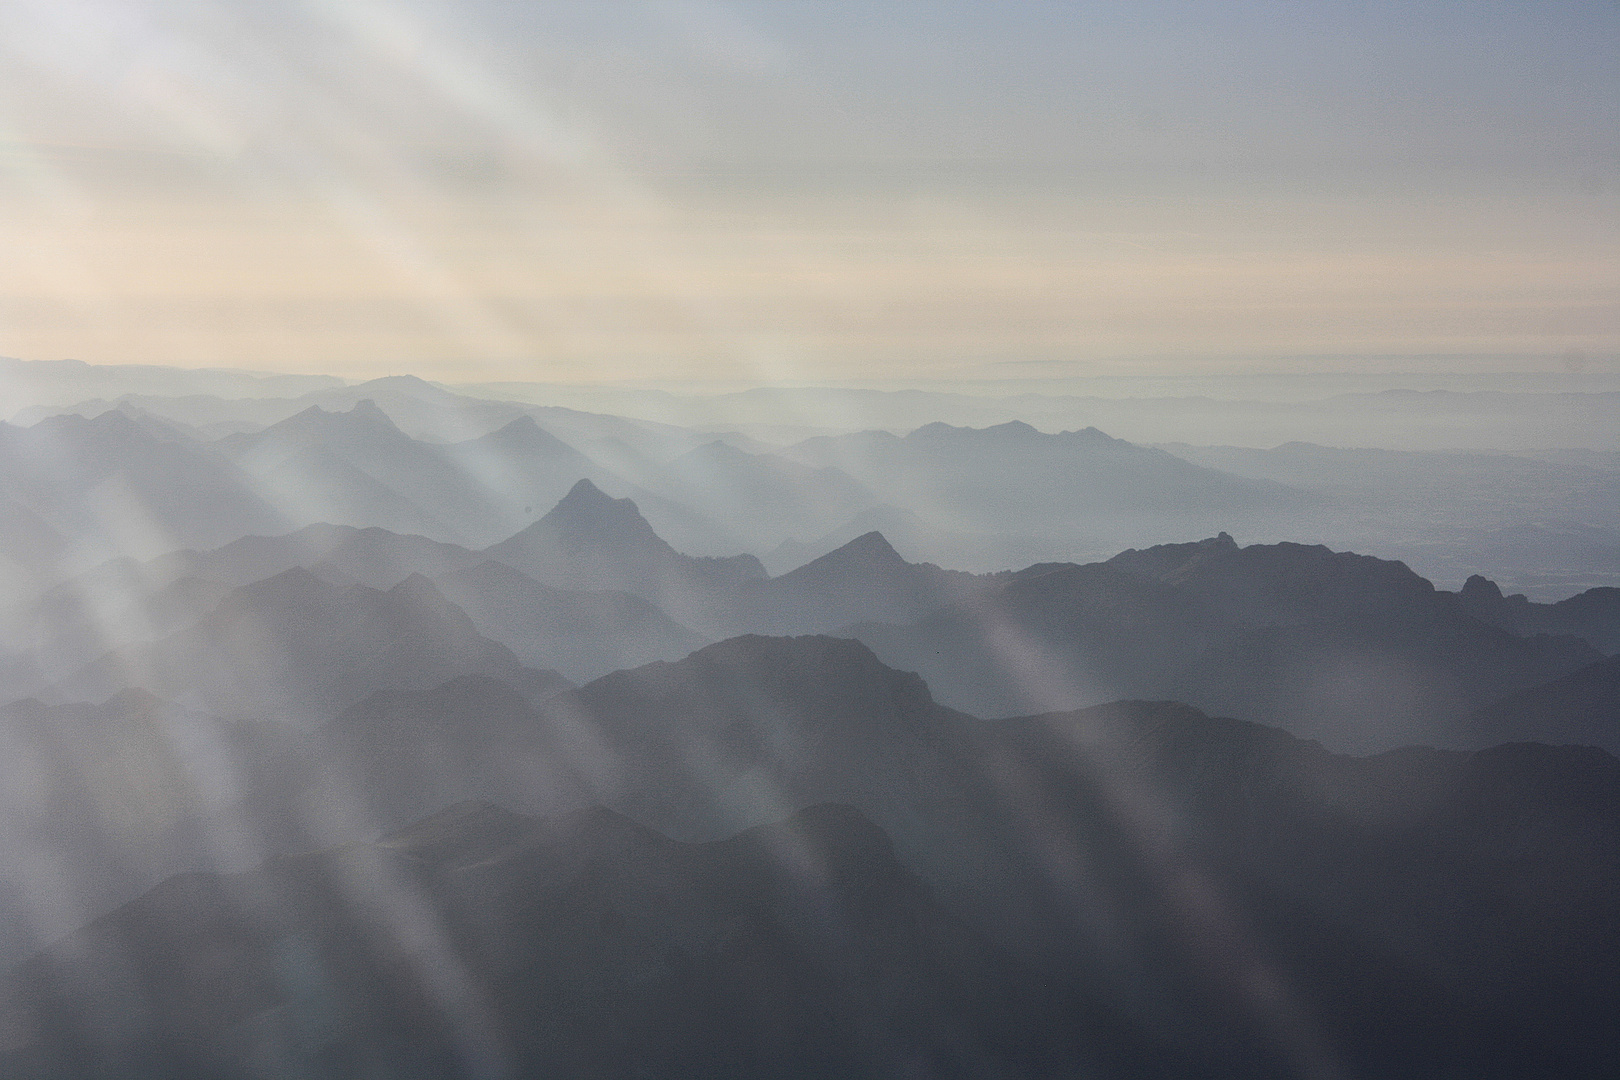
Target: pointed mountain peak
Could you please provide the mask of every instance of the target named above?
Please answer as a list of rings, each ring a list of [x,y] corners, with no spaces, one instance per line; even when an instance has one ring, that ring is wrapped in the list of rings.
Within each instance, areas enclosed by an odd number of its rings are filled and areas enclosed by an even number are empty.
[[[880,531],[874,530],[859,536],[815,562],[835,562],[850,565],[873,566],[908,566],[906,560],[897,552]]]
[[[306,408],[279,422],[271,427],[281,427],[297,423],[302,424],[314,423],[337,414],[336,412],[330,412],[319,405],[311,405]]]
[[[520,451],[526,453],[541,453],[557,456],[580,457],[575,450],[543,427],[530,415],[524,414],[472,441],[474,445],[482,445],[504,451]]]
[[[1062,433],[1067,437],[1096,444],[1129,446],[1133,445],[1124,440],[1113,437],[1094,426],[1088,426],[1082,429]]]
[[[148,442],[156,442],[155,437],[133,418],[117,409],[109,409],[90,418],[77,413],[63,413],[41,419],[28,430],[52,436],[63,436],[101,440],[112,439],[124,440],[133,439]]]
[[[932,439],[943,438],[969,431],[973,429],[956,427],[941,421],[935,421],[913,430],[906,438],[911,439]]]
[[[413,572],[389,591],[404,593],[414,593],[437,592],[432,582],[424,575],[418,572]]]
[[[526,538],[550,536],[575,549],[610,547],[621,550],[627,547],[664,552],[668,547],[656,534],[631,499],[613,499],[588,479],[581,479],[549,512],[507,541],[488,550],[493,557],[499,558],[514,544],[520,549],[528,543]]]
[[[264,433],[326,433],[334,431],[352,431],[366,429],[394,434],[402,434],[387,414],[372,399],[367,398],[356,402],[348,412],[329,411],[318,405],[313,405],[266,429]]]
[[[615,499],[603,492],[588,477],[578,481],[546,517],[575,515],[583,513],[597,513],[628,510],[640,515],[631,499]]]
[[[499,428],[490,434],[529,434],[544,431],[532,415],[525,414],[518,417]]]
[[[436,584],[421,573],[413,573],[386,592],[391,598],[421,607],[438,610],[451,609],[455,606],[445,597]]]
[[[782,575],[776,580],[797,583],[817,589],[825,588],[844,589],[852,585],[860,589],[913,568],[889,543],[882,533],[874,530],[866,533],[831,551]]]
[[[340,415],[348,418],[351,422],[358,421],[375,430],[385,431],[391,434],[401,432],[390,416],[371,398],[359,399],[348,412]]]
[[[272,576],[241,587],[232,594],[232,600],[237,603],[281,602],[291,599],[306,599],[335,593],[342,588],[322,578],[302,565],[297,565]]]
[[[721,439],[717,439],[701,445],[688,452],[684,457],[695,460],[715,460],[725,462],[732,462],[750,459],[753,455]]]
[[[307,568],[301,565],[295,565],[280,573],[256,583],[260,585],[268,585],[275,582],[278,587],[303,587],[311,585],[325,586],[325,582]]]

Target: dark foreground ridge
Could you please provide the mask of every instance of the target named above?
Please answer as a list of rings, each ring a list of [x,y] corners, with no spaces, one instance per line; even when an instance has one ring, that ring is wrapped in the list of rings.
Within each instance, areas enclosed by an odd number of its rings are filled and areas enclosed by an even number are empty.
[[[463,677],[427,693],[378,694],[326,732],[375,811],[410,793],[463,791],[474,796],[377,840],[278,858],[247,874],[184,873],[54,944],[0,985],[0,1074],[9,1078],[308,1077],[1134,1077],[1614,1077],[1620,1061],[1620,762],[1598,748],[1511,744],[1473,753],[1414,748],[1354,759],[1265,726],[1209,716],[1174,702],[1132,702],[1052,715],[982,722],[933,704],[917,677],[885,668],[859,644],[827,638],[742,638],[536,704],[487,677]],[[528,817],[478,797],[479,789],[560,809]],[[586,757],[569,750],[581,723],[603,739]],[[752,817],[753,827],[717,834],[716,825]]]
[[[170,880],[26,964],[8,989],[0,1068],[10,1078],[350,1077],[647,1076],[845,1077],[1035,1075],[1061,1063],[1083,1066],[1098,1049],[1137,1050],[1103,1011],[1063,1010],[934,903],[897,861],[884,834],[851,808],[825,804],[719,843],[680,845],[603,809],[543,822],[481,803],[463,803],[374,844],[279,860],[247,876],[192,874]]]

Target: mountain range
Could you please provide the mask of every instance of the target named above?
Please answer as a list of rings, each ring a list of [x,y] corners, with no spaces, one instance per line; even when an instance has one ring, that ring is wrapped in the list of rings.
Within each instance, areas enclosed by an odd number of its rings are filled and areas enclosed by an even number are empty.
[[[1521,638],[1471,617],[1457,600],[1397,563],[1296,544],[1240,546],[1225,534],[1203,542],[1127,551],[1101,564],[1034,566],[1003,578],[995,589],[909,625],[862,624],[851,631],[892,665],[920,672],[943,701],[977,715],[996,716],[1098,703],[1121,697],[1175,698],[1212,711],[1255,718],[1360,753],[1419,741],[1451,746],[1479,746],[1465,722],[1469,713],[1496,698],[1549,681],[1600,659],[1601,652],[1573,637]]]
[[[594,683],[535,706],[484,678],[373,698],[328,729],[371,774],[349,778],[356,790],[411,796],[413,768],[552,797],[542,822],[468,803],[377,842],[282,858],[249,876],[184,875],[96,922],[18,970],[5,999],[32,1022],[9,1048],[8,1075],[47,1075],[51,1061],[166,1070],[215,1067],[256,1054],[315,1054],[303,1066],[344,1069],[406,1053],[457,1075],[478,1074],[458,1053],[492,1053],[515,1069],[637,1061],[757,1062],[761,1026],[811,1047],[778,1067],[888,1075],[895,1057],[862,1058],[852,1047],[899,1049],[943,1075],[1045,1075],[1081,1060],[1098,1076],[1287,1076],[1330,1066],[1352,1075],[1406,1075],[1450,1068],[1481,1076],[1607,1076],[1620,1058],[1611,1023],[1620,963],[1613,935],[1620,764],[1599,750],[1517,744],[1474,753],[1413,749],[1358,759],[1272,729],[1151,701],[1002,721],[978,721],[935,705],[917,677],[886,669],[858,644],[822,638],[744,638]],[[95,1020],[134,985],[161,1005],[112,1030]],[[848,1035],[834,1002],[848,1002],[875,1042]],[[543,771],[523,776],[521,750],[549,743]],[[843,788],[861,809],[821,807],[823,793]],[[576,801],[617,803],[631,818],[571,808]]]
[[[1229,537],[1129,551],[1093,564],[1039,564],[1011,574],[974,575],[906,561],[877,532],[772,579],[751,556],[721,559],[683,556],[660,537],[635,506],[581,479],[555,507],[519,533],[481,552],[377,529],[320,526],[276,538],[247,538],[209,553],[179,553],[142,566],[116,562],[59,589],[35,608],[30,632],[59,659],[86,664],[106,650],[149,649],[168,628],[187,631],[221,601],[229,585],[301,567],[332,585],[394,588],[414,573],[438,583],[439,600],[470,621],[471,631],[516,651],[528,665],[564,671],[582,681],[654,659],[676,659],[705,642],[740,634],[853,633],[896,667],[921,672],[944,702],[976,715],[999,716],[1094,704],[1121,697],[1174,698],[1211,710],[1260,719],[1350,750],[1372,751],[1419,740],[1456,748],[1483,745],[1467,717],[1505,695],[1525,692],[1598,661],[1620,629],[1604,590],[1594,590],[1539,616],[1537,606],[1503,601],[1484,613],[1477,582],[1456,595],[1439,590],[1398,563],[1303,545],[1239,545]],[[99,675],[61,683],[70,696],[112,692],[132,655],[102,664]],[[23,666],[19,687],[38,684]]]
[[[151,644],[127,647],[101,658],[57,685],[72,700],[99,700],[125,687],[140,687],[216,715],[270,718],[302,724],[319,723],[381,688],[432,687],[458,674],[475,673],[500,677],[529,694],[544,695],[568,685],[558,674],[526,668],[508,648],[480,635],[464,612],[447,601],[428,580],[416,574],[388,591],[326,582],[299,566],[232,592],[196,624]]]
[[[1543,398],[1382,394],[1298,407],[1160,401],[1162,417],[1247,416],[1259,426],[1374,415],[1424,429],[1381,448],[1144,446],[1099,431],[1151,406],[804,390],[697,399],[626,389],[614,399],[665,411],[639,418],[583,412],[515,385],[460,391],[403,375],[365,382],[0,363],[36,401],[0,428],[0,1076],[61,1078],[827,1076],[1192,1078],[1620,1076],[1620,620],[1615,455],[1607,449],[1412,453],[1452,428],[1478,443],[1487,416],[1518,446]],[[1572,425],[1591,423],[1600,394],[1557,403]],[[864,432],[861,417],[905,414],[917,422]]]

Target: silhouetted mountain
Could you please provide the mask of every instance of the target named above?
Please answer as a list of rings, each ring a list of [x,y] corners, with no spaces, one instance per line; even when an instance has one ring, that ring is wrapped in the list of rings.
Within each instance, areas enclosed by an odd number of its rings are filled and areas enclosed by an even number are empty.
[[[1442,593],[1399,563],[1293,544],[1239,546],[1224,534],[1218,539],[1125,552],[1103,564],[1035,566],[1006,577],[997,590],[906,627],[866,624],[856,631],[886,662],[921,672],[944,702],[980,715],[1007,715],[1089,704],[1124,697],[1175,698],[1207,709],[1250,717],[1357,752],[1386,749],[1412,742],[1477,746],[1463,721],[1471,711],[1505,694],[1558,677],[1596,660],[1599,654],[1575,639],[1522,639],[1470,617],[1451,594]]]
[[[379,693],[347,711],[326,730],[379,821],[398,825],[436,805],[434,796],[493,799],[537,811],[568,807],[581,791],[683,839],[714,839],[831,797],[883,806],[914,787],[909,770],[920,752],[910,740],[932,745],[934,721],[962,717],[935,704],[917,676],[889,670],[859,643],[839,639],[742,637],[707,647],[677,662],[658,662],[604,678],[534,705],[496,680],[469,678],[428,691]],[[541,778],[525,788],[523,776]]]
[[[782,574],[814,560],[872,531],[880,532],[910,562],[930,562],[960,570],[998,572],[1004,569],[1057,559],[1068,561],[1108,558],[1119,548],[1105,545],[1093,546],[1073,536],[1046,538],[980,530],[968,532],[947,529],[907,509],[885,504],[863,511],[830,532],[809,541],[787,540],[760,557],[772,574]]]
[[[247,1076],[273,1062],[277,1074],[471,1077],[488,1075],[842,1077],[1027,1075],[1042,1058],[1089,1065],[1098,1021],[1076,1009],[1068,1027],[1037,1023],[1051,1006],[1032,997],[1013,969],[930,902],[924,890],[895,861],[883,834],[847,807],[816,807],[783,822],[706,846],[679,845],[604,811],[544,823],[480,804],[462,804],[373,845],[276,861],[251,876],[181,876],[95,923],[27,965],[12,982],[10,998],[35,1021],[0,1051],[7,1075],[18,1079],[115,1071],[134,1080],[198,1075]],[[114,1026],[98,1006],[132,994],[151,1005]],[[423,941],[409,943],[404,904],[421,914]]]
[[[193,575],[169,581],[147,575],[144,566],[120,559],[45,592],[27,611],[27,623],[38,664],[54,678],[65,676],[108,652],[131,644],[155,641],[193,625],[215,608],[232,589],[222,582]]]
[[[859,536],[840,548],[779,577],[747,583],[738,594],[737,629],[766,634],[827,632],[859,621],[912,622],[945,605],[976,594],[986,587],[985,580],[970,574],[944,570],[930,564],[912,564],[904,560],[878,531]]]
[[[148,557],[186,546],[215,547],[245,534],[283,531],[288,521],[259,495],[251,478],[209,448],[171,437],[160,438],[126,414],[113,410],[90,420],[71,414],[48,418],[27,429],[0,425],[0,489],[25,511],[9,529],[20,530],[36,555],[54,546],[41,524],[87,555],[100,552]]]
[[[818,536],[877,501],[871,491],[835,467],[812,467],[775,454],[748,452],[719,439],[695,448],[669,462],[656,477],[640,481],[728,530],[736,544],[750,550],[766,550],[793,536]]]
[[[93,397],[114,398],[126,393],[167,394],[216,394],[238,397],[254,397],[277,394],[294,394],[343,385],[335,376],[321,375],[257,373],[230,369],[185,368],[127,364],[95,365],[76,360],[32,361],[0,357],[0,368],[9,390],[18,399],[64,406]]]
[[[566,724],[552,724],[533,702],[502,680],[470,674],[425,691],[393,690],[378,692],[346,710],[319,734],[320,757],[332,764],[361,802],[356,810],[377,827],[392,829],[452,803],[468,799],[491,800],[527,812],[545,814],[571,813],[600,801],[593,795],[604,765]]]
[[[52,587],[14,614],[15,636],[29,643],[27,654],[51,678],[62,678],[105,653],[138,643],[150,643],[192,625],[212,610],[232,588],[269,578],[294,567],[313,568],[317,575],[341,584],[360,584],[383,589],[391,588],[415,573],[439,575],[477,561],[474,552],[417,536],[400,536],[381,529],[357,529],[351,526],[313,525],[283,536],[249,536],[211,551],[178,551],[143,562],[127,558],[112,560]]]
[[[16,500],[0,495],[0,571],[11,595],[18,595],[48,575],[68,545],[67,540],[40,516]]]
[[[357,402],[349,412],[333,413],[314,406],[256,433],[228,436],[217,444],[279,499],[294,520],[382,527],[394,532],[420,534],[447,541],[486,541],[490,533],[500,534],[489,502],[461,470],[447,460],[441,448],[409,438],[370,399]]]
[[[568,591],[544,585],[505,564],[488,559],[478,565],[443,575],[434,581],[443,594],[466,612],[481,633],[508,646],[529,666],[556,670],[573,681],[585,681],[619,669],[682,657],[707,643],[708,639],[683,626],[641,597],[618,591]]]
[[[1087,550],[1101,543],[1115,547],[1241,523],[1244,529],[1270,531],[1312,507],[1315,498],[1271,482],[1244,479],[1188,463],[1165,452],[1114,439],[1093,428],[1047,435],[1019,421],[982,429],[959,428],[940,423],[926,424],[902,438],[882,433],[815,438],[796,445],[791,452],[806,463],[838,467],[873,490],[881,500],[916,511],[947,530],[1019,536],[1060,537]]]
[[[532,522],[534,509],[557,501],[581,475],[623,488],[615,476],[541,428],[531,417],[519,414],[497,430],[452,443],[425,442],[405,434],[376,402],[362,397],[347,412],[333,413],[315,405],[262,431],[223,439],[219,443],[291,501],[300,497],[323,508],[319,514],[306,507],[300,519],[375,526],[479,546],[502,540]],[[389,492],[417,510],[415,519],[385,495]],[[321,493],[330,489],[335,498],[320,502]],[[345,496],[335,485],[346,485],[354,490]]]
[[[348,386],[323,389],[305,395],[298,401],[301,407],[316,406],[330,412],[345,412],[364,402],[375,403],[392,421],[414,438],[440,443],[454,443],[481,436],[515,420],[524,413],[523,407],[511,403],[473,399],[407,373],[376,378]]]
[[[795,1038],[842,1039],[844,1007],[878,1024],[915,1048],[948,1031],[931,1075],[1061,1076],[1081,1062],[1095,1076],[1295,1076],[1308,1066],[1348,1075],[1609,1076],[1620,1061],[1613,1025],[1620,949],[1611,932],[1619,877],[1620,763],[1599,751],[1518,744],[1473,754],[1415,749],[1356,760],[1258,725],[1210,718],[1176,703],[1126,703],[1068,714],[984,722],[932,707],[916,677],[886,670],[852,642],[751,638],[597,682],[542,713],[488,679],[464,679],[426,694],[379,695],[328,729],[407,802],[422,782],[511,757],[503,782],[567,802],[612,775],[625,799],[700,833],[834,784],[853,783],[895,830],[896,851],[853,810],[814,808],[788,825],[693,849],[601,811],[541,824],[484,806],[462,806],[378,843],[274,862],[256,876],[179,878],[47,952],[20,971],[7,1000],[33,1021],[9,1047],[8,1076],[110,1052],[170,1076],[203,1053],[230,1076],[232,1055],[303,1053],[339,1072],[454,1059],[455,1031],[520,1071],[638,1060],[773,1074],[756,1056],[766,1046],[783,1067],[861,1074],[860,1059],[826,1058]],[[99,1002],[119,1002],[134,987],[156,1005],[103,1030]],[[937,908],[903,866],[952,897]],[[432,991],[444,971],[460,972],[455,996]],[[202,965],[235,977],[207,983]]]
[[[61,684],[62,692],[77,698],[99,698],[127,686],[141,686],[177,701],[197,704],[214,714],[320,722],[381,688],[431,688],[459,674],[486,674],[501,678],[531,694],[542,695],[568,685],[558,675],[526,669],[509,649],[478,634],[466,614],[443,598],[426,578],[416,575],[387,591],[332,584],[299,567],[235,591],[201,622],[152,645],[127,648],[103,658]]]
[[[1597,662],[1545,684],[1512,694],[1476,712],[1469,720],[1469,728],[1477,744],[1532,740],[1537,742],[1598,746],[1620,755],[1620,655]]]
[[[1620,652],[1620,588],[1599,587],[1551,604],[1533,603],[1521,593],[1505,597],[1496,583],[1480,575],[1471,575],[1457,595],[1467,611],[1480,620],[1522,636],[1534,634],[1560,634],[1580,637],[1604,653]]]
[[[143,690],[127,690],[100,704],[46,705],[31,699],[0,707],[0,743],[3,747],[5,790],[3,857],[0,861],[0,963],[8,966],[176,873],[212,867],[241,871],[257,865],[269,853],[307,844],[295,808],[302,790],[295,747],[274,727],[243,727],[177,709]]]
[[[922,779],[911,772],[923,748],[938,739],[937,723],[960,715],[936,705],[921,679],[887,668],[860,643],[834,638],[744,636],[709,646],[676,663],[659,663],[603,677],[554,704],[561,709],[578,708],[604,754],[625,772],[599,780],[599,790],[623,792],[613,804],[671,834],[687,838],[711,838],[776,817],[802,805],[832,799],[879,805],[900,797]]]
[[[1254,1059],[1235,1073],[1256,1074],[1289,1038],[1277,1028],[1276,998],[1244,988],[1261,956],[1271,957],[1273,986],[1319,1029],[1324,1044],[1281,1051],[1343,1054],[1349,1074],[1406,1075],[1467,1061],[1466,1071],[1517,1077],[1548,1069],[1597,1076],[1620,1060],[1620,1044],[1609,1025],[1620,952],[1610,932],[1620,865],[1609,856],[1620,841],[1620,762],[1600,752],[1521,746],[1467,754],[1412,749],[1365,759],[1345,758],[1261,725],[1210,718],[1179,704],[1140,702],[1010,721],[974,721],[933,705],[922,685],[843,642],[812,638],[725,641],[682,662],[612,675],[579,691],[588,718],[630,772],[621,806],[686,836],[841,789],[894,836],[901,857],[975,927],[1123,1001],[1144,992],[1203,1053]],[[1251,926],[1255,942],[1212,958],[1203,949]],[[1499,887],[1518,898],[1512,906],[1489,906]],[[660,769],[623,755],[644,746]],[[1527,852],[1522,830],[1543,838]]]
[[[678,553],[655,533],[630,500],[610,498],[587,479],[579,481],[561,502],[531,526],[507,540],[486,549],[485,555],[515,568],[542,583],[576,591],[607,590],[630,592],[657,605],[680,621],[701,630],[711,622],[716,596],[726,596],[743,582],[766,576],[756,557],[743,555],[727,558],[696,558]]]
[[[457,545],[438,542],[418,535],[400,535],[381,528],[315,524],[286,535],[271,537],[247,537],[207,553],[181,553],[154,561],[152,569],[162,574],[170,565],[184,566],[194,574],[233,584],[249,584],[297,567],[336,571],[358,583],[377,589],[390,589],[415,573],[432,578],[476,563],[477,554]]]

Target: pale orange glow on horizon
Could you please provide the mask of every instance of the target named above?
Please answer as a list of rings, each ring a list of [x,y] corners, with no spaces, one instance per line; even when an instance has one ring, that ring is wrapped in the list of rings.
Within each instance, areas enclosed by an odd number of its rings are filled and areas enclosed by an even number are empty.
[[[853,118],[809,40],[773,35],[756,5],[648,5],[648,23],[545,7],[508,42],[482,6],[349,0],[262,9],[224,3],[209,17],[160,0],[28,0],[0,19],[0,356],[373,376],[407,371],[439,380],[794,382],[996,377],[1010,361],[1065,365],[1072,374],[1281,371],[1320,367],[1307,357],[1424,356],[1435,370],[1467,370],[1479,355],[1501,356],[1509,369],[1554,370],[1561,355],[1620,371],[1620,225],[1601,163],[1461,165],[1478,148],[1391,151],[1388,116],[1359,117],[1358,88],[1289,120],[1268,84],[1226,86],[1222,116],[1198,96],[1114,115],[1082,93],[1046,101],[1009,68],[980,92],[1009,99],[952,115],[950,84],[924,80],[897,100],[873,96]],[[1435,114],[1404,121],[1470,130],[1479,146],[1543,138],[1498,105],[1461,127],[1436,96]],[[1078,38],[1040,79],[1081,75]],[[897,90],[877,68],[841,73]],[[1137,96],[1163,93],[1144,73]]]

